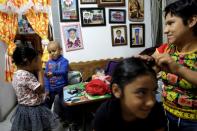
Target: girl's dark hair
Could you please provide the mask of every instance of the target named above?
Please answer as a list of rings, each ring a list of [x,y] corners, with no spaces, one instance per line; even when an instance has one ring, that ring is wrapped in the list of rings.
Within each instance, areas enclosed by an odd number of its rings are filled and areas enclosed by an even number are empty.
[[[27,66],[28,62],[32,62],[32,60],[38,56],[38,53],[32,48],[24,46],[17,46],[13,54],[12,59],[13,57],[13,62],[18,66]]]
[[[165,18],[169,12],[170,13],[172,14],[170,15],[174,15],[179,17],[182,18],[184,25],[185,25],[189,24],[187,23],[190,18],[195,15],[197,15],[197,0],[179,0],[175,2],[166,6],[164,12],[165,10]],[[194,35],[197,36],[197,23],[193,28]]]
[[[115,83],[116,84],[118,85],[121,90],[128,84],[135,80],[138,76],[149,75],[156,79],[156,74],[154,70],[152,69],[152,65],[151,65],[143,60],[138,58],[129,58],[125,59],[119,63],[118,64],[115,69],[112,76],[112,80],[111,85]]]

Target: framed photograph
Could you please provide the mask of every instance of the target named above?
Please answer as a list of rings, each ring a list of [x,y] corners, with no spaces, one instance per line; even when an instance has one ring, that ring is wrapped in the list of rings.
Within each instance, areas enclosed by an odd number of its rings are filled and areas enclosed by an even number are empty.
[[[144,0],[128,0],[128,16],[130,21],[136,22],[140,22],[144,21]]]
[[[62,22],[70,22],[79,21],[79,17],[78,6],[78,0],[59,0],[60,20]]]
[[[106,25],[105,10],[104,8],[80,8],[81,16],[81,20],[82,26],[104,26]]]
[[[111,30],[112,40],[112,46],[116,46],[127,45],[127,29],[126,25],[121,25],[119,26],[111,26]]]
[[[30,34],[35,33],[35,32],[30,24],[27,19],[25,15],[19,15],[18,18],[18,32],[16,33],[23,34]]]
[[[119,24],[123,23],[126,23],[126,10],[118,9],[109,9],[109,23],[118,23],[116,24],[121,23]]]
[[[80,0],[80,4],[97,4],[97,0]]]
[[[67,53],[69,51],[71,51],[76,50],[83,49],[82,37],[80,25],[79,23],[69,24],[62,23],[60,26],[61,26],[61,30],[62,34],[61,36],[63,37],[62,39],[65,45]]]
[[[111,6],[117,7],[120,6],[125,6],[125,0],[98,0],[97,3],[98,1],[98,6],[104,7]]]
[[[130,24],[130,47],[145,47],[145,25],[143,24]]]

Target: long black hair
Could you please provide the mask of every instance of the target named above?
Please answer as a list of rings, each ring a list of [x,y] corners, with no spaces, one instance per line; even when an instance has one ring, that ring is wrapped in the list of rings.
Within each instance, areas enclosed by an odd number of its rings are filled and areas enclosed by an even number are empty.
[[[152,68],[152,64],[150,64],[150,63],[138,58],[127,58],[125,59],[119,63],[118,64],[115,69],[113,73],[112,78],[111,87],[113,83],[114,84],[117,84],[120,89],[123,90],[124,87],[128,84],[135,80],[138,76],[149,75],[151,75],[156,81],[156,74],[154,70]]]
[[[27,66],[29,61],[31,63],[34,58],[38,57],[38,53],[32,48],[25,46],[17,46],[15,50],[14,51],[12,58],[13,58],[13,62],[18,66]]]

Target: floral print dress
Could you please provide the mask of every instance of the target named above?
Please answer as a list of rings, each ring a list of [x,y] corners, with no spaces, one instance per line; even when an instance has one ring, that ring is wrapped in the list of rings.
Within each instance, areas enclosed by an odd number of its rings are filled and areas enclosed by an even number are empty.
[[[181,77],[174,74],[163,71],[161,71],[161,75],[164,85],[162,96],[163,96],[163,103],[165,110],[178,117],[183,119],[196,120],[197,120],[197,88],[186,80]],[[181,66],[183,66],[190,69],[194,71],[197,71],[197,50],[191,52],[181,53],[177,51],[175,46],[166,44],[161,45],[156,51],[159,53],[169,53],[172,58]],[[197,79],[197,76],[194,78],[192,79]]]

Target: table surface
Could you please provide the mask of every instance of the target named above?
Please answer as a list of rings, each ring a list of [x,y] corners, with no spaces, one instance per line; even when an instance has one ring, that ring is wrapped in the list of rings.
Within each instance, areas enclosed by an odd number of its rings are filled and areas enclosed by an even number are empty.
[[[86,93],[85,90],[85,83],[79,83],[77,84],[65,86],[63,91],[64,99],[64,104],[67,106],[72,106],[84,104],[89,103],[91,103],[104,100],[111,98],[111,94],[107,94],[99,96],[92,96]],[[78,90],[77,93],[71,94],[69,92],[74,90],[76,89]]]

